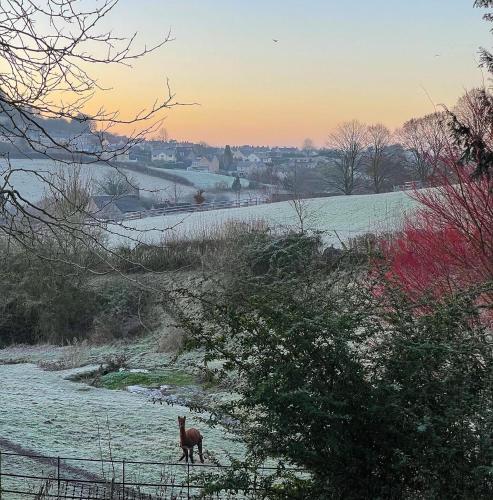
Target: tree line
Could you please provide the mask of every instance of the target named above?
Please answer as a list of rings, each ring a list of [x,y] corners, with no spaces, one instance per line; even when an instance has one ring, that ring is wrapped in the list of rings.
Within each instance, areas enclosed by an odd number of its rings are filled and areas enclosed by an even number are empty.
[[[337,191],[347,195],[353,194],[364,187],[378,193],[390,190],[394,184],[401,184],[407,181],[414,181],[419,185],[427,185],[434,182],[439,166],[443,164],[443,156],[458,144],[454,132],[457,123],[468,129],[477,139],[486,142],[490,141],[491,129],[489,117],[491,110],[492,94],[485,88],[475,88],[465,93],[451,110],[445,109],[417,118],[413,118],[405,122],[401,128],[393,132],[383,124],[364,125],[356,120],[340,124],[329,136],[327,147],[335,152],[332,165],[325,170],[326,185]]]

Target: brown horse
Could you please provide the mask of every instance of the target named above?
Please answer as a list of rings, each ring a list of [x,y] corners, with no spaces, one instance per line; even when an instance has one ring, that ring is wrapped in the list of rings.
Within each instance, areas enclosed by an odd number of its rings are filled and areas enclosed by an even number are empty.
[[[202,450],[202,445],[203,437],[197,429],[193,428],[186,430],[185,428],[186,416],[183,417],[178,417],[178,421],[180,433],[180,446],[183,450],[183,454],[179,461],[183,460],[184,457],[188,463],[189,456],[192,464],[194,463],[193,456],[193,447],[197,444],[200,461],[204,464],[204,460]]]

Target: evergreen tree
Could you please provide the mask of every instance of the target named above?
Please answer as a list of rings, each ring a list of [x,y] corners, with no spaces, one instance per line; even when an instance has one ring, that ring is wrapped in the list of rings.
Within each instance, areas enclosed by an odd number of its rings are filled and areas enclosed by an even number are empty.
[[[485,175],[489,177],[493,169],[493,151],[490,141],[475,132],[474,128],[462,120],[455,113],[450,113],[451,119],[451,128],[457,144],[462,152],[462,162],[466,164],[474,162],[476,166],[474,176],[480,176]],[[482,106],[484,114],[484,118],[491,128],[493,128],[493,99],[490,93],[485,89],[479,90],[479,98],[482,102]],[[482,66],[486,67],[490,73],[493,73],[493,54],[484,48],[480,49]],[[476,0],[473,7],[482,8],[493,8],[493,0]],[[487,12],[483,18],[488,22],[493,23],[493,14]]]
[[[223,162],[224,170],[228,171],[232,170],[234,162],[233,154],[229,145],[227,145],[224,152],[223,157]]]
[[[242,188],[240,178],[237,176],[236,176],[232,184],[231,189],[237,194],[238,198],[240,194]]]

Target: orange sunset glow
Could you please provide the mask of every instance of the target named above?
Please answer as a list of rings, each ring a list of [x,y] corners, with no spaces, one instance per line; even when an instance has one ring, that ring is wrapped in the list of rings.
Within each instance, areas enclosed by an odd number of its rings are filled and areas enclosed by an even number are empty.
[[[488,35],[479,13],[464,2],[452,1],[455,7],[444,12],[438,10],[440,2],[419,2],[386,10],[385,15],[378,15],[378,7],[366,7],[355,12],[351,7],[335,2],[287,2],[262,8],[262,20],[252,16],[251,3],[219,2],[213,10],[204,2],[161,2],[150,0],[147,9],[138,9],[133,2],[122,2],[114,16],[126,8],[132,13],[131,20],[123,18],[122,29],[139,31],[138,43],[160,41],[170,28],[175,40],[133,65],[133,69],[109,67],[97,68],[102,83],[111,82],[112,91],[98,94],[91,106],[103,105],[129,115],[152,104],[154,100],[166,94],[165,83],[167,77],[179,103],[197,103],[163,113],[169,137],[180,140],[203,141],[214,145],[239,144],[300,145],[304,137],[310,137],[320,146],[337,123],[354,118],[367,123],[381,122],[392,128],[397,127],[410,117],[432,112],[435,106],[452,105],[465,89],[481,84],[484,76],[478,66],[478,45],[485,43]],[[134,129],[122,127],[118,131],[129,133]],[[385,5],[391,3],[381,0],[375,4]]]

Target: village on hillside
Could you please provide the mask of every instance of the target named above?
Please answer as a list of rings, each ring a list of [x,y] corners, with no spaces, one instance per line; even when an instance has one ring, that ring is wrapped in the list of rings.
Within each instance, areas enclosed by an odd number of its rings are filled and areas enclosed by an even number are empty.
[[[0,0],[0,500],[492,500],[493,496],[493,55],[493,0],[397,2],[390,0],[343,2],[339,0],[261,1]]]

